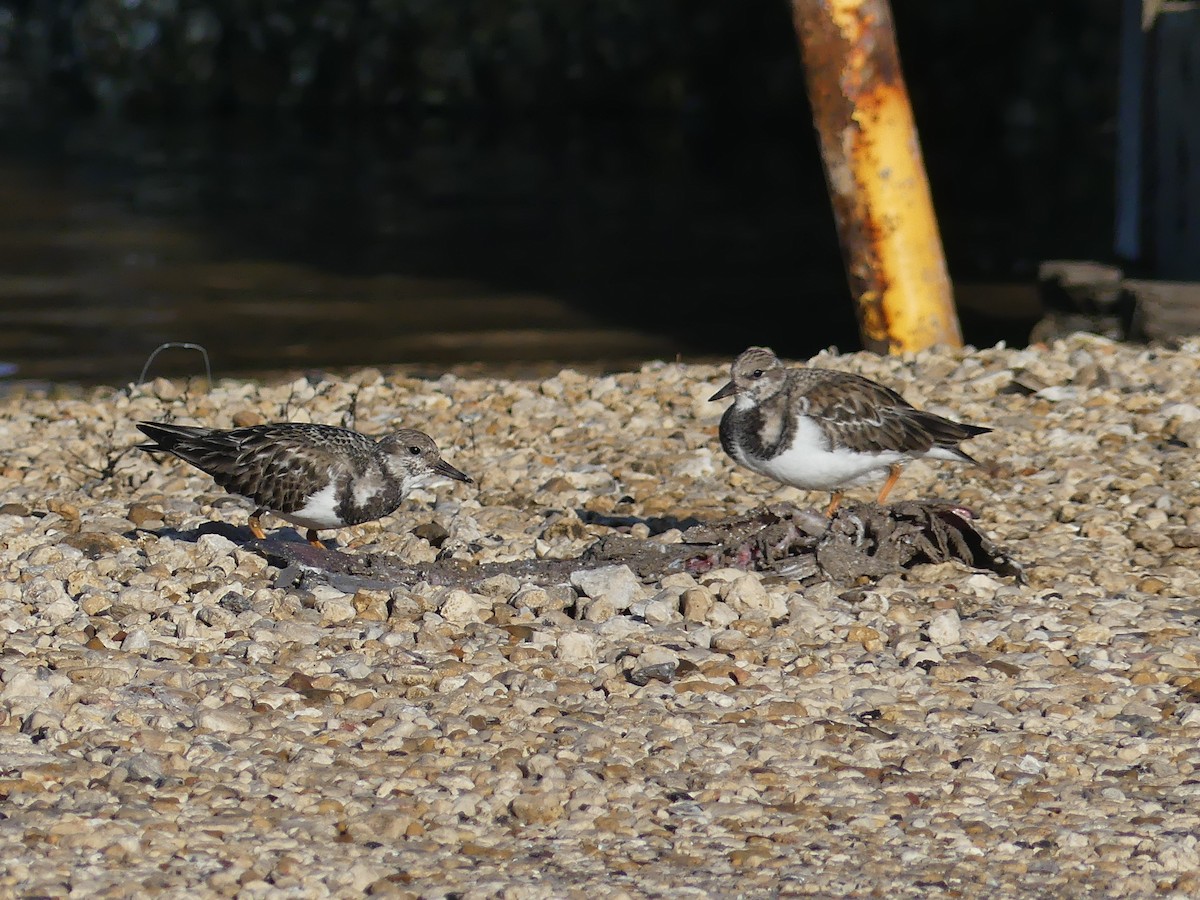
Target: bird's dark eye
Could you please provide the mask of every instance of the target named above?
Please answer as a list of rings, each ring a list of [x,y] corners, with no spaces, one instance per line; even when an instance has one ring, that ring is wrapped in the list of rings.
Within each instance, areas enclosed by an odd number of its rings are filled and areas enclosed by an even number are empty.
[[[420,455],[421,451],[418,446],[409,446],[408,450],[410,454],[415,456]]]
[[[761,369],[756,369],[751,373],[751,377],[757,379],[762,377],[765,372]]]

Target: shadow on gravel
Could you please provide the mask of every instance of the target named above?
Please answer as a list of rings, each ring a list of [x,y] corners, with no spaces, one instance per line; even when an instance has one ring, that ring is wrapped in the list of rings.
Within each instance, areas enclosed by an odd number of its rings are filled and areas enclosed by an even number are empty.
[[[211,534],[218,535],[240,545],[247,545],[257,543],[248,527],[235,525],[221,521],[212,521],[193,529],[180,530],[169,527],[153,531],[159,538],[167,538],[194,543],[202,536]],[[308,545],[304,537],[297,532],[286,528],[279,528],[271,532],[270,543],[287,543],[296,542]]]
[[[599,539],[575,559],[533,559],[477,565],[449,558],[413,565],[389,554],[346,554],[337,550],[316,548],[302,542],[252,541],[244,545],[281,569],[280,586],[288,586],[314,574],[343,591],[412,587],[420,582],[468,589],[487,578],[502,574],[546,584],[565,583],[576,570],[624,563],[645,581],[676,572],[702,574],[715,568],[732,567],[778,574],[804,582],[830,581],[852,582],[864,577],[872,579],[927,563],[957,562],[972,569],[989,571],[1025,582],[1021,566],[973,524],[974,514],[963,506],[933,501],[906,501],[884,507],[875,504],[845,503],[830,521],[815,509],[783,504],[767,507],[750,515],[714,521],[657,521],[596,518],[595,523],[623,527],[645,521],[652,531],[684,526],[680,543],[665,543],[614,532]]]

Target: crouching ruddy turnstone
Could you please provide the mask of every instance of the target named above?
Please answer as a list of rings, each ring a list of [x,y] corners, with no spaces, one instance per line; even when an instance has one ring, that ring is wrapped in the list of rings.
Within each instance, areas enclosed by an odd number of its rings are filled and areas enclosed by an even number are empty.
[[[249,529],[258,540],[266,538],[259,519],[267,511],[307,530],[307,541],[322,548],[317,531],[374,521],[394,511],[413,489],[441,477],[470,483],[472,479],[442,459],[434,441],[420,430],[404,429],[376,438],[335,426],[301,423],[276,423],[224,430],[163,423],[141,422],[136,426],[155,442],[137,445],[141,450],[169,452],[212,476],[222,488],[252,500],[257,507],[249,518]]]
[[[735,401],[723,414],[719,431],[722,447],[735,462],[779,482],[802,489],[833,492],[826,516],[833,516],[845,489],[889,471],[876,502],[883,503],[907,462],[921,457],[979,464],[958,446],[959,442],[989,432],[989,428],[961,423],[915,408],[896,392],[865,377],[846,372],[808,367],[786,368],[769,348],[752,347],[742,352],[731,365],[731,381],[710,397],[710,402],[733,396]]]

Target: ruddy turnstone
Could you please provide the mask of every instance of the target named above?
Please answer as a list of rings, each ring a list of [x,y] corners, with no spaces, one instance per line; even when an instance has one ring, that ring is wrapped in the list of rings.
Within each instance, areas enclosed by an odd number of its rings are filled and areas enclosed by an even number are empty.
[[[737,463],[779,482],[802,489],[832,491],[832,498],[825,515],[833,516],[845,489],[889,471],[876,502],[883,503],[907,462],[921,457],[979,464],[958,446],[959,442],[989,432],[989,428],[958,422],[915,408],[895,391],[864,377],[849,372],[807,367],[787,368],[768,347],[752,347],[742,352],[731,365],[731,380],[710,398],[710,402],[733,396],[735,401],[723,414],[719,431],[722,448]]]
[[[414,488],[442,477],[465,482],[473,480],[441,458],[434,440],[419,430],[403,429],[375,438],[345,428],[309,423],[276,423],[226,430],[142,421],[136,426],[155,442],[137,445],[141,450],[169,452],[209,474],[226,490],[252,500],[257,506],[249,518],[250,531],[258,539],[266,538],[259,519],[268,510],[305,529],[308,542],[322,548],[317,531],[373,521],[391,513]]]

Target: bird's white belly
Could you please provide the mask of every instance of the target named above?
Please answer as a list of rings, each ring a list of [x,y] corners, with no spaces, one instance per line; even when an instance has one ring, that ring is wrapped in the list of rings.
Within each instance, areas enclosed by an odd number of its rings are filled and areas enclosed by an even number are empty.
[[[297,526],[315,530],[341,527],[343,524],[336,511],[337,504],[336,487],[332,481],[328,486],[310,496],[303,507],[290,513],[274,512],[281,518]]]
[[[830,450],[823,435],[815,424],[807,417],[802,417],[791,447],[771,459],[757,459],[743,454],[739,461],[754,471],[781,482],[805,490],[834,490],[855,485],[907,458],[905,454],[898,452],[864,453],[841,448]]]

